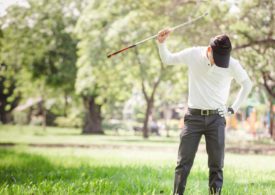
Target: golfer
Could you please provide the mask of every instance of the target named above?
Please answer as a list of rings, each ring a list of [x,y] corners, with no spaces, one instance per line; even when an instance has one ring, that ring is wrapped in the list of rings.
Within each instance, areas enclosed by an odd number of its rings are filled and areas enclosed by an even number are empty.
[[[188,111],[184,117],[184,127],[180,135],[180,142],[178,152],[178,156],[177,165],[175,169],[174,188],[173,194],[182,195],[185,189],[188,175],[192,166],[197,149],[202,135],[205,135],[206,144],[206,148],[208,156],[209,178],[209,194],[221,194],[223,182],[224,151],[225,143],[225,129],[226,123],[225,116],[235,114],[241,104],[247,97],[252,88],[252,84],[246,72],[237,60],[229,56],[232,49],[230,40],[227,35],[219,35],[211,39],[208,47],[193,47],[185,49],[177,53],[171,53],[165,45],[165,41],[171,32],[171,29],[167,28],[158,33],[157,39],[160,57],[164,64],[172,65],[183,64],[188,66],[189,91],[188,96]],[[235,79],[240,86],[240,90],[233,104],[229,107],[225,107],[230,91],[230,86],[232,79]]]

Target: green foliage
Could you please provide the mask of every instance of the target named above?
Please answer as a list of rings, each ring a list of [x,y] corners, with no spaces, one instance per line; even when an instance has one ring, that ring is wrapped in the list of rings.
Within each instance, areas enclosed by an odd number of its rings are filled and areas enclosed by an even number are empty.
[[[248,66],[255,74],[257,79],[260,79],[259,74],[263,70],[269,69],[274,71],[274,67],[271,62],[272,56],[274,57],[274,45],[271,40],[272,38],[272,34],[274,27],[274,16],[271,16],[274,14],[273,5],[272,1],[261,1],[256,0],[252,1],[243,1],[240,5],[241,13],[235,15],[234,21],[230,27],[230,30],[235,31],[236,35],[235,39],[237,47],[241,47],[240,53],[238,53],[239,57],[243,59]],[[267,41],[270,39],[270,42]]]
[[[168,48],[173,52],[179,51],[190,46],[207,45],[210,38],[218,34],[227,33],[231,38],[234,48],[242,47],[233,51],[233,55],[238,58],[256,84],[262,85],[262,71],[274,72],[273,60],[274,56],[274,13],[272,0],[264,1],[257,0],[228,1],[157,1],[153,0],[145,1],[116,0],[108,1],[40,0],[42,1],[29,0],[27,7],[10,6],[6,15],[0,18],[0,62],[8,65],[5,69],[1,66],[0,75],[5,78],[3,84],[5,94],[14,81],[16,85],[15,94],[8,98],[11,103],[20,93],[22,97],[32,96],[57,97],[57,103],[64,95],[71,96],[76,91],[79,96],[95,96],[97,104],[102,105],[103,116],[110,118],[114,117],[121,118],[121,111],[125,102],[131,95],[133,89],[141,90],[141,81],[143,81],[147,93],[151,95],[154,85],[160,76],[161,82],[156,92],[155,105],[160,107],[165,103],[176,103],[184,101],[183,97],[187,92],[187,70],[184,66],[162,67],[154,39],[126,52],[117,55],[110,59],[105,56],[110,53],[157,33],[162,28],[179,24],[208,11],[210,15],[172,33],[167,42]],[[54,113],[63,113],[61,104],[53,106]],[[238,11],[231,11],[235,5]],[[237,91],[237,85],[232,91]],[[8,104],[7,109],[12,108]],[[261,87],[257,87],[259,92]]]
[[[1,30],[1,36],[0,40],[1,48],[0,61],[7,65],[7,69],[5,72],[1,71],[5,76],[11,78],[15,81],[16,87],[15,94],[20,94],[23,101],[28,98],[33,97],[43,97],[46,101],[52,97],[55,98],[55,102],[59,102],[64,96],[73,97],[75,102],[74,91],[74,85],[76,73],[76,45],[77,41],[73,31],[76,22],[79,16],[81,8],[85,3],[85,1],[77,2],[70,0],[64,0],[38,1],[30,0],[27,7],[23,7],[11,6],[8,10],[7,14],[0,18]],[[64,114],[63,110],[66,109],[64,103],[55,106],[61,109],[54,114],[60,115]]]
[[[71,6],[72,8],[77,9],[77,5],[70,0],[66,1],[60,0],[59,2],[53,1],[41,1],[39,2],[30,0],[28,7],[11,7],[6,15],[1,18],[1,23],[3,32],[3,36],[1,40],[1,45],[3,45],[1,56],[1,60],[10,66],[21,69],[26,68],[31,74],[33,79],[40,79],[44,80],[47,86],[54,87],[58,89],[63,88],[63,90],[69,91],[73,89],[76,69],[75,67],[76,57],[76,40],[72,34],[72,30],[76,22],[77,18],[68,11],[64,17],[65,10]]]
[[[274,65],[274,56],[275,42],[273,33],[274,29],[274,1],[264,1],[256,0],[250,1],[244,0],[239,3],[239,13],[232,16],[231,25],[228,26],[228,30],[235,34],[231,37],[233,37],[233,41],[236,49],[233,51],[233,55],[236,55],[242,64],[248,72],[254,84],[254,89],[251,95],[254,99],[255,97],[264,104],[267,100],[266,95],[264,97],[262,92],[266,92],[263,86],[263,72],[270,72],[272,77],[274,77],[275,68]]]
[[[76,89],[77,93],[85,96],[90,95],[97,96],[97,100],[98,104],[103,104],[103,112],[110,110],[119,102],[124,101],[130,96],[133,88],[141,90],[141,83],[143,80],[147,95],[151,94],[155,83],[160,78],[161,82],[181,83],[177,86],[182,90],[178,92],[171,96],[168,95],[164,96],[178,102],[181,97],[182,91],[187,91],[186,78],[186,69],[181,67],[163,67],[158,55],[158,51],[155,40],[150,41],[126,52],[115,56],[110,59],[106,59],[108,54],[157,33],[161,29],[165,26],[174,25],[170,20],[174,18],[173,13],[176,11],[180,16],[181,22],[190,15],[188,10],[197,8],[197,6],[186,4],[184,8],[180,6],[175,7],[171,6],[172,11],[168,10],[169,5],[169,1],[160,2],[150,1],[140,1],[134,2],[126,0],[122,1],[114,1],[110,2],[104,1],[91,1],[81,16],[76,27],[76,32],[80,41],[78,45],[78,59],[77,63],[78,69],[76,83]],[[163,92],[167,91],[164,87],[158,95],[161,102]],[[179,25],[179,20],[175,22]],[[184,87],[180,86],[184,83]],[[175,36],[181,37],[176,34]]]
[[[109,6],[109,2],[105,1],[99,2],[91,1],[90,5],[85,9],[76,26],[76,32],[80,41],[78,45],[78,69],[76,83],[76,89],[77,93],[86,96],[92,95],[97,97],[97,103],[102,104],[107,102],[112,103],[123,100],[127,97],[129,88],[127,86],[125,81],[131,79],[127,73],[127,67],[118,65],[107,59],[106,49],[111,46],[104,40],[108,30],[109,21],[112,14],[111,10],[112,6]]]

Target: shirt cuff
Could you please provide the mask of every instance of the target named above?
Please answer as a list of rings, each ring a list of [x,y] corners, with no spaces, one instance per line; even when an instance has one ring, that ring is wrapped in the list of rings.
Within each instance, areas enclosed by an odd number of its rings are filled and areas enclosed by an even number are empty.
[[[163,43],[159,43],[157,40],[157,44],[159,48],[160,47],[164,48],[166,44],[165,41]]]

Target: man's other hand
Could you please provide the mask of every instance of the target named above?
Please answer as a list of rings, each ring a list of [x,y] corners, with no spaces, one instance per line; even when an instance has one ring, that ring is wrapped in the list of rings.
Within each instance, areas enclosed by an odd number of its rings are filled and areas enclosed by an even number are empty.
[[[219,115],[222,117],[230,116],[234,114],[234,110],[232,108],[228,108],[225,106],[220,106],[222,107],[218,108]]]

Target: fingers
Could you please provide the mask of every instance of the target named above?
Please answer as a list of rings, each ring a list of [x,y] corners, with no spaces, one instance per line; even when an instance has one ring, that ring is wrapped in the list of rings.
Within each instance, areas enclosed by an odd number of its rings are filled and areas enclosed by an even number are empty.
[[[170,34],[171,33],[171,29],[170,28],[166,28],[164,29],[160,31],[159,31],[158,35],[162,37],[164,37]]]
[[[222,108],[218,108],[218,113],[221,117],[225,117],[225,110]]]
[[[224,117],[225,115],[225,113],[223,112],[218,112],[221,117]]]
[[[169,35],[170,34],[172,30],[170,28],[166,28],[158,32],[157,41],[158,39],[159,43],[163,43]]]
[[[224,113],[220,113],[218,114],[222,117],[225,117]]]

